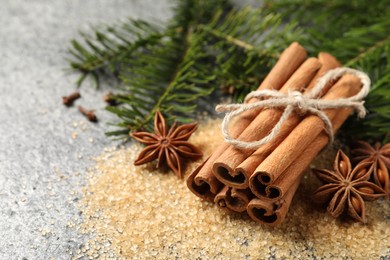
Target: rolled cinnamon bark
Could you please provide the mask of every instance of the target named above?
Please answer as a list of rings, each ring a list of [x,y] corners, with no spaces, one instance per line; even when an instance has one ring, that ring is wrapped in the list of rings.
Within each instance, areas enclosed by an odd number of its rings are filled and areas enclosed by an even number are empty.
[[[263,145],[241,163],[235,170],[235,175],[237,176],[241,174],[245,175],[248,182],[251,176],[259,164],[281,143],[296,126],[300,122],[301,118],[296,114],[292,114],[290,119],[283,125],[278,134],[277,137],[268,143]],[[310,83],[308,87],[305,91],[310,91],[316,84],[319,78],[323,75],[330,70],[341,66],[337,59],[331,55],[327,53],[319,53],[318,58],[322,65],[320,69],[316,75]],[[332,84],[328,84],[321,93],[326,94]]]
[[[226,200],[227,194],[231,188],[227,186],[223,186],[223,187],[219,193],[215,196],[214,201],[217,205],[219,207],[225,209],[227,208],[227,198]]]
[[[265,190],[264,198],[263,196],[259,197],[265,199],[277,200],[284,196],[291,188],[295,182],[299,181],[305,170],[322,149],[326,146],[329,140],[329,136],[323,131],[322,131],[301,155],[270,185],[261,185],[260,190]],[[333,117],[332,122],[333,130],[335,134],[337,131],[346,120],[353,110],[349,108],[347,109],[343,109]],[[355,85],[351,87],[351,91],[350,95],[355,95],[359,90],[360,82],[356,77]],[[252,192],[256,189],[251,188]],[[249,187],[253,187],[252,183]],[[255,175],[253,180],[256,180]],[[259,194],[255,194],[258,196]]]
[[[276,226],[282,223],[286,216],[294,196],[300,183],[306,168],[310,165],[310,163],[327,143],[329,138],[327,134],[322,131],[306,151],[300,155],[275,182],[272,186],[278,187],[279,196],[268,200],[266,197],[255,198],[250,201],[247,208],[247,211],[250,217],[257,222],[271,226]],[[332,121],[334,131],[337,131],[345,121],[348,116],[352,113],[352,109],[349,108],[343,109],[336,115]],[[358,92],[358,88],[352,87],[356,92],[350,95],[356,94]],[[360,81],[355,82],[356,86],[360,86]],[[264,184],[261,189],[266,190],[266,186]],[[276,191],[270,191],[269,194],[271,194]],[[282,180],[279,183],[278,180]]]
[[[222,208],[241,213],[246,211],[249,202],[253,196],[250,191],[249,189],[244,190],[240,190],[236,189],[226,186],[224,186],[220,192],[216,195],[214,200],[217,205]]]
[[[251,176],[250,183],[251,183],[255,177],[260,182],[265,185],[268,185],[272,183],[303,153],[307,150],[309,145],[320,146],[321,148],[325,145],[323,144],[315,142],[319,135],[324,129],[324,122],[318,117],[314,115],[311,115],[306,117],[270,155],[256,168],[255,173]],[[355,94],[360,90],[361,84],[359,79],[352,75],[344,75],[331,89],[323,98],[328,100],[351,96]],[[324,111],[327,117],[333,121],[332,118],[338,118],[343,115],[344,122],[352,110],[345,108],[341,108],[339,109],[328,109]],[[250,190],[257,191],[253,186]]]
[[[299,187],[300,181],[296,181],[288,192],[285,195],[282,199],[274,202],[257,198],[252,199],[249,203],[247,208],[247,212],[250,217],[255,221],[259,223],[274,227],[282,223],[286,216],[290,206],[293,198],[298,187]]]
[[[240,172],[236,172],[233,170],[255,151],[251,149],[239,149],[231,145],[214,161],[213,170],[215,177],[225,185],[241,189],[244,189],[248,187],[248,178]],[[266,136],[279,120],[283,112],[282,109],[275,108],[273,109],[266,109],[260,112],[244,131],[239,135],[238,139],[244,141],[252,141],[257,140]],[[321,66],[321,64],[317,58],[309,58],[301,65],[280,90],[280,92],[286,93],[292,90],[297,90],[302,91],[311,81]],[[285,124],[289,124],[294,120],[293,117],[286,120]]]
[[[315,144],[311,144],[305,152],[299,156],[297,160],[293,162],[279,178],[275,180],[272,184],[268,185],[261,183],[257,173],[251,176],[249,186],[252,192],[257,197],[262,200],[269,201],[276,201],[281,199],[291,188],[298,180],[310,163],[326,145],[328,141],[328,136],[322,135],[317,139],[315,140]]]
[[[210,155],[206,160],[197,167],[188,177],[186,181],[187,186],[194,194],[203,199],[213,201],[215,195],[216,194],[212,192],[212,187],[217,190],[222,185],[215,178],[210,180],[203,181],[201,180],[197,182],[195,179],[202,168],[208,161],[210,159]],[[213,182],[215,181],[216,183]]]
[[[288,48],[284,50],[276,64],[258,88],[259,90],[266,89],[280,89],[303,62],[306,58],[307,54],[305,50],[302,46],[295,42],[291,44]],[[204,163],[199,166],[187,179],[187,186],[194,194],[201,198],[213,201],[215,196],[221,188],[223,186],[214,176],[212,169],[214,161],[228,148],[229,144],[223,142]],[[237,137],[250,124],[259,112],[260,108],[255,110],[244,112],[236,121],[231,130],[232,136]],[[248,102],[254,102],[258,99],[253,99]]]

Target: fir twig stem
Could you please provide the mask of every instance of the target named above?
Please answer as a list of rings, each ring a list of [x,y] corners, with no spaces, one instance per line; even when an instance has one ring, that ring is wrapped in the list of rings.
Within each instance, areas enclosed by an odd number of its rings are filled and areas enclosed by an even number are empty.
[[[240,47],[246,50],[250,50],[254,49],[254,46],[242,40],[236,38],[230,35],[228,35],[222,32],[215,29],[211,29],[206,26],[201,25],[200,28],[205,31],[210,33],[215,36],[219,38],[224,39],[228,42]]]
[[[184,44],[185,44],[184,50],[176,66],[171,78],[168,86],[164,92],[158,99],[152,110],[149,111],[145,116],[143,121],[140,126],[141,128],[145,127],[148,123],[152,121],[156,112],[158,111],[161,106],[161,105],[169,96],[174,88],[177,81],[176,80],[179,74],[180,69],[181,69],[186,56],[189,49],[189,46],[191,42],[192,36],[192,31],[193,31],[191,27],[190,27],[186,30],[185,34],[184,38],[185,38]]]
[[[135,42],[131,45],[127,46],[127,48],[119,48],[115,50],[110,50],[113,52],[109,54],[104,54],[100,57],[96,57],[96,59],[79,64],[78,67],[81,71],[87,73],[99,70],[105,68],[107,65],[116,60],[120,60],[126,57],[127,57],[138,48],[146,44],[152,39],[158,40],[163,35],[155,34],[151,35],[145,39],[140,39]]]
[[[352,66],[357,62],[365,57],[369,54],[380,48],[387,43],[390,43],[390,35],[387,36],[387,37],[382,40],[377,42],[373,45],[361,52],[356,56],[345,63],[345,66],[348,67]]]

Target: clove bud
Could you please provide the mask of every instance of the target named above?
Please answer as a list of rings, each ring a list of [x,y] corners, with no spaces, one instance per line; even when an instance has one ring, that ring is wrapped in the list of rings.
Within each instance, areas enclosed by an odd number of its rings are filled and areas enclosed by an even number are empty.
[[[94,110],[88,110],[81,106],[78,106],[78,110],[90,121],[92,122],[96,122],[98,121],[96,116],[94,112]]]
[[[108,92],[107,94],[103,96],[103,100],[111,106],[117,106],[119,104],[118,100],[115,99],[115,95],[111,92]]]
[[[62,97],[63,101],[63,104],[68,107],[73,105],[74,101],[81,97],[80,93],[79,92],[75,92],[73,93],[68,96],[64,96]]]

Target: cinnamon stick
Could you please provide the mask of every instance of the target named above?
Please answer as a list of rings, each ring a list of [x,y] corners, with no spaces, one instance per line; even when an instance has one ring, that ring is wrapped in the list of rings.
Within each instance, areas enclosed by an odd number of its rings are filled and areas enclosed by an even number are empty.
[[[298,157],[271,185],[265,187],[265,194],[268,199],[276,200],[284,196],[292,186],[295,182],[299,181],[305,170],[322,149],[326,146],[329,140],[329,137],[323,130],[308,147],[307,150]],[[353,110],[349,108],[347,109],[342,109],[332,120],[332,124],[335,134],[341,126],[353,111]],[[358,86],[360,86],[360,81],[356,80],[355,82],[356,86],[352,87],[352,91],[350,95],[355,95],[358,91]],[[260,188],[264,190],[264,187]]]
[[[305,152],[310,144],[323,147],[323,144],[316,143],[315,141],[318,136],[324,129],[324,124],[321,119],[314,115],[310,115],[304,119],[272,153],[256,168],[255,172],[251,177],[250,184],[254,178],[266,185],[273,183],[301,154]],[[347,97],[357,93],[359,90],[361,85],[359,80],[357,77],[350,75],[344,75],[329,91],[324,98],[329,100],[343,97]],[[346,108],[339,109],[329,109],[325,110],[325,114],[331,119],[337,117],[341,114],[346,114],[344,120],[348,117],[350,110]],[[257,191],[253,186],[250,190]]]
[[[280,189],[280,196],[268,200],[263,197],[259,198],[255,198],[250,201],[247,208],[247,211],[250,217],[257,222],[271,226],[276,226],[282,223],[285,218],[298,187],[303,176],[304,170],[308,167],[310,163],[327,143],[329,138],[327,134],[322,131],[306,151],[300,155],[298,159],[291,164],[284,173],[284,174],[279,177],[272,186],[285,187],[285,189]],[[332,121],[332,124],[335,132],[338,130],[348,117],[352,111],[352,109],[348,108],[346,109],[340,109],[341,111],[336,115]],[[355,81],[355,86],[351,86],[356,92],[350,95],[356,94],[358,90],[357,90],[356,86],[360,86],[359,82]],[[266,190],[265,186],[263,184],[263,189]],[[274,193],[271,190],[269,194]],[[280,182],[277,180],[283,180]]]
[[[218,181],[215,185],[212,180],[195,180],[199,172],[204,166],[208,161],[210,159],[210,155],[206,160],[195,169],[188,177],[186,181],[187,186],[194,194],[203,199],[207,199],[211,201],[212,201],[215,195],[216,194],[212,192],[212,187],[219,187],[220,183]]]
[[[296,114],[290,115],[291,119],[283,125],[279,132],[277,137],[269,143],[265,144],[258,149],[238,166],[236,167],[235,172],[236,176],[241,174],[245,175],[247,180],[249,181],[249,179],[259,164],[281,143],[296,126],[300,122],[301,118]],[[320,69],[309,85],[305,91],[310,91],[316,84],[318,79],[330,70],[342,65],[336,60],[338,59],[327,53],[319,53],[318,58],[322,65]],[[332,85],[328,84],[324,89],[322,94],[325,94]]]
[[[266,89],[280,89],[302,63],[305,59],[307,54],[305,50],[302,46],[295,42],[291,44],[288,48],[284,50],[276,64],[258,88],[259,90]],[[197,168],[187,179],[187,186],[194,194],[203,199],[214,200],[214,197],[218,192],[222,185],[215,177],[212,171],[213,163],[229,146],[227,143],[223,142],[204,163]],[[245,112],[240,116],[232,127],[231,132],[234,137],[237,137],[253,120],[259,112],[259,108],[254,110]],[[258,99],[253,99],[248,102],[254,102]]]
[[[326,145],[328,141],[328,137],[324,135],[320,135],[322,136],[315,140],[315,144],[311,144],[305,152],[299,156],[297,160],[293,162],[279,178],[275,180],[272,184],[268,185],[262,183],[258,177],[256,173],[250,178],[250,182],[249,186],[251,190],[259,199],[264,200],[276,201],[281,199],[291,188],[298,180],[310,163]]]
[[[226,185],[237,188],[243,189],[248,187],[248,178],[240,172],[235,172],[234,169],[244,161],[249,156],[254,152],[252,149],[239,149],[233,146],[229,146],[229,148],[220,155],[213,165],[214,176],[220,181]],[[268,109],[261,111],[245,130],[239,135],[238,139],[245,141],[251,141],[259,139],[267,135],[278,121],[284,110],[275,108],[276,109]],[[286,93],[292,90],[303,90],[310,82],[320,68],[321,64],[316,58],[308,58],[297,70],[280,90],[280,92]],[[288,119],[284,124],[288,124],[292,121]]]
[[[293,185],[290,190],[286,193],[284,197],[277,201],[273,202],[268,200],[264,200],[257,198],[252,199],[249,203],[247,208],[247,212],[250,217],[255,221],[259,223],[274,227],[282,223],[286,216],[290,206],[293,198],[298,187],[299,187],[300,181],[296,181]]]
[[[219,207],[227,209],[232,211],[241,213],[246,211],[249,202],[253,196],[250,191],[249,189],[245,190],[240,190],[236,189],[226,186],[224,186],[220,192],[216,195],[214,201]]]

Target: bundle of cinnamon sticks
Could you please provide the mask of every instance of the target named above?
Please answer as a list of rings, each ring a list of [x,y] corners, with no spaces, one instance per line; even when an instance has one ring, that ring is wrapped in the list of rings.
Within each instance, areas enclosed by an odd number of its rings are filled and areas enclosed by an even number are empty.
[[[237,212],[247,212],[251,218],[258,222],[271,226],[275,226],[283,222],[287,213],[294,195],[299,185],[304,171],[320,151],[325,147],[329,140],[329,136],[324,130],[324,122],[315,115],[304,115],[294,112],[284,123],[276,137],[256,150],[250,149],[240,149],[226,142],[222,143],[187,179],[187,186],[193,193],[201,198],[216,202],[218,206]],[[327,53],[319,53],[317,58],[312,57],[308,58],[306,50],[297,43],[292,43],[282,54],[272,70],[260,85],[258,90],[271,89],[278,90],[282,93],[297,91],[304,93],[311,90],[315,85],[320,77],[330,70],[342,66],[334,57]],[[246,111],[239,116],[232,125],[229,130],[233,137],[248,142],[259,140],[268,134],[279,120],[283,112],[283,108],[258,108]],[[332,100],[349,97],[356,94],[361,88],[360,80],[355,76],[346,74],[336,81],[329,82],[319,97],[325,100]],[[348,108],[324,109],[326,115],[330,120],[335,133],[351,113],[352,109]],[[249,103],[258,101],[255,97]]]

